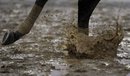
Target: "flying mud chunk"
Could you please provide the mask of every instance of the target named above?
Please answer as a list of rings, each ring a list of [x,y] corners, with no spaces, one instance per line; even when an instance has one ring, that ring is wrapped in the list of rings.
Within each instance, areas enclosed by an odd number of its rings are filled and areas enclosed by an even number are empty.
[[[116,25],[116,27],[115,28],[110,30],[107,27],[104,32],[103,30],[102,33],[102,34],[95,36],[87,36],[86,34],[79,32],[78,33],[78,28],[74,26],[69,26],[69,29],[68,27],[66,33],[67,37],[67,50],[68,50],[70,55],[75,56],[79,58],[84,58],[99,59],[104,59],[115,58],[117,53],[117,49],[124,36],[123,30],[121,26],[120,25]]]

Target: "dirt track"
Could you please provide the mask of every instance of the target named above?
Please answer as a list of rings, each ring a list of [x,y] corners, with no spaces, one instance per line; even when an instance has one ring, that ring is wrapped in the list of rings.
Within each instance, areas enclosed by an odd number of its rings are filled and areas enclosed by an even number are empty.
[[[67,55],[67,51],[64,50],[65,46],[61,44],[65,41],[65,36],[63,31],[64,27],[64,26],[71,25],[71,23],[76,22],[77,17],[76,12],[77,14],[77,9],[75,8],[67,8],[69,7],[63,8],[57,8],[57,6],[54,7],[56,8],[51,8],[46,6],[46,8],[40,16],[35,25],[30,33],[22,38],[22,39],[11,45],[3,47],[0,47],[0,76],[130,76],[130,31],[128,28],[130,27],[129,22],[130,16],[129,15],[130,10],[129,7],[124,5],[122,8],[120,15],[122,18],[122,22],[124,27],[125,33],[125,37],[119,47],[118,50],[117,58],[113,60],[99,60],[85,59],[81,59],[71,58],[71,57]],[[2,0],[0,2],[0,24],[1,22],[0,29],[0,40],[1,40],[4,33],[8,29],[13,29],[24,20],[31,8],[32,4],[21,1],[21,2],[14,0],[11,2],[6,2],[6,0],[3,4]],[[90,22],[91,30],[94,26],[106,24],[107,23],[109,24],[113,19],[117,13],[118,9],[120,8],[116,6],[117,5],[101,3],[97,8],[91,18]]]

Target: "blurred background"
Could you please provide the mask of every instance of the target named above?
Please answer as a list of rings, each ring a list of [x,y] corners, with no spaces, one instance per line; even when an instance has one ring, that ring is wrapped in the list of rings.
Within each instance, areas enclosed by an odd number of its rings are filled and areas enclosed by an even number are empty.
[[[101,59],[97,60],[89,59],[82,59],[72,58],[68,56],[67,51],[63,50],[66,46],[63,44],[66,39],[66,37],[64,34],[63,29],[64,31],[64,26],[72,25],[77,23],[77,4],[78,0],[48,0],[47,4],[46,5],[31,31],[31,32],[21,39],[13,44],[8,46],[3,46],[5,47],[0,46],[0,76],[130,76],[130,0],[101,0],[101,1],[95,10],[90,20],[90,31],[92,34],[94,26],[108,25],[114,22],[114,18],[116,18],[118,14],[119,15],[121,19],[121,25],[122,25],[125,32],[125,36],[120,45],[119,46],[117,53],[117,57],[112,60],[105,60]],[[20,24],[22,23],[27,16],[31,9],[35,1],[36,0],[0,0],[0,42],[6,30],[13,30]],[[119,12],[120,8],[122,10]],[[98,29],[101,30],[103,29]]]

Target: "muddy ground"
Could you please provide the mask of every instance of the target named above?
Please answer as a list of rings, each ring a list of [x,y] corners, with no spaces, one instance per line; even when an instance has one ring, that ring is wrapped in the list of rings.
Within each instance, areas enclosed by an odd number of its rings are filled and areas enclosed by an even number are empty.
[[[117,58],[111,59],[113,60],[93,59],[79,59],[72,57],[68,55],[66,50],[63,50],[67,47],[63,44],[66,39],[64,32],[64,26],[69,26],[73,24],[76,24],[77,18],[77,10],[75,6],[75,4],[72,8],[71,6],[65,7],[54,6],[54,7],[49,6],[50,4],[46,5],[44,10],[41,14],[39,18],[36,22],[35,25],[31,31],[31,32],[15,43],[11,45],[2,47],[1,45],[0,50],[0,76],[130,76],[130,23],[129,25],[130,21],[129,22],[130,16],[130,9],[129,3],[124,4],[118,3],[103,3],[101,2],[96,9],[93,14],[90,21],[90,35],[94,34],[93,30],[92,32],[93,27],[102,25],[107,24],[109,24],[114,21],[114,19],[117,15],[121,7],[120,16],[122,25],[125,31],[125,37],[119,46],[118,51]],[[5,0],[1,0],[0,3],[0,40],[2,40],[2,37],[5,31],[14,29],[17,26],[23,21],[29,12],[32,6],[32,2],[23,1],[19,1],[13,0],[14,1]]]

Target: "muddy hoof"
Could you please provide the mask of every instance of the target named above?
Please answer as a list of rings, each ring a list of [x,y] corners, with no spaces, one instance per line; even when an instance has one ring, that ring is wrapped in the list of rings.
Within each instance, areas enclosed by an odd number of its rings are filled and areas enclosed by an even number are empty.
[[[101,32],[102,33],[96,36],[89,36],[84,33],[85,32],[87,31],[85,29],[85,31],[76,27],[70,26],[72,27],[67,28],[66,34],[67,38],[67,49],[69,53],[69,55],[75,56],[76,58],[80,58],[95,59],[111,59],[116,57],[117,53],[117,49],[124,36],[123,31],[121,28],[121,25],[118,29],[118,27],[112,27],[117,29],[108,30],[110,29],[106,28],[106,30]]]
[[[8,45],[13,43],[19,39],[24,35],[18,32],[19,31],[14,32],[10,31],[7,31],[4,35],[2,42],[2,45]]]

